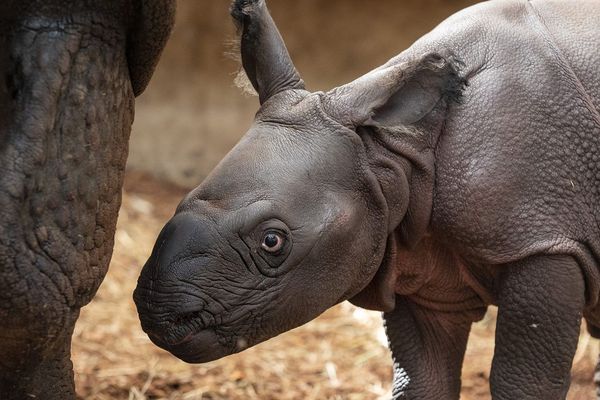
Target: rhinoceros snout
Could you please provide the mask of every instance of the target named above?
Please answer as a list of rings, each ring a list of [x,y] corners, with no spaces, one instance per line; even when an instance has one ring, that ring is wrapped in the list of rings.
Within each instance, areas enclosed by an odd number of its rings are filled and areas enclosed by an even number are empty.
[[[134,293],[134,298],[143,330],[149,337],[153,343],[187,361],[185,357],[188,345],[201,332],[211,329],[211,320],[210,313],[205,312],[203,303],[193,296],[157,293],[147,288],[138,286]]]
[[[203,304],[197,298],[189,295],[190,290],[187,278],[194,273],[193,269],[202,269],[201,263],[195,262],[190,266],[189,260],[202,251],[199,247],[203,246],[203,232],[207,229],[201,218],[186,213],[176,215],[162,230],[156,243],[152,253],[143,268],[133,295],[144,331],[165,337],[165,331],[170,331],[172,326],[180,326],[185,325],[185,319],[202,310]]]
[[[212,224],[195,215],[188,213],[182,213],[175,216],[168,222],[162,230],[156,242],[152,253],[145,265],[140,276],[140,281],[150,279],[157,281],[170,278],[173,273],[178,261],[187,258],[204,253],[207,249],[203,248],[211,244],[211,238],[214,234]]]
[[[170,352],[181,360],[191,363],[207,362],[221,357],[231,352],[220,345],[216,334],[211,325],[210,313],[205,313],[203,306],[194,296],[168,295],[156,293],[147,288],[138,286],[134,293],[134,297],[143,330],[154,344]]]

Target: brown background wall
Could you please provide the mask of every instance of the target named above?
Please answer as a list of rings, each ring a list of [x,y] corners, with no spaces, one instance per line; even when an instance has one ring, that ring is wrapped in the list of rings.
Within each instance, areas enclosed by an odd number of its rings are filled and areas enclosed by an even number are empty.
[[[232,84],[239,64],[225,54],[231,50],[230,42],[236,37],[228,12],[229,0],[179,0],[176,26],[153,80],[147,91],[138,101],[130,149],[129,168],[145,170],[157,176],[185,186],[196,186],[243,134],[251,122],[258,105],[258,99],[244,94]],[[311,90],[324,90],[347,82],[379,65],[400,52],[450,14],[476,1],[469,0],[268,0],[269,7],[299,71]]]

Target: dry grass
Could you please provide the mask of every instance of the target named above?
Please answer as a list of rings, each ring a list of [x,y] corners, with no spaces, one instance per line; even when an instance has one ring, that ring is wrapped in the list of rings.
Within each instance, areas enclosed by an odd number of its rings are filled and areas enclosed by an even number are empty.
[[[357,309],[346,303],[333,308],[311,323],[237,355],[202,365],[188,365],[154,346],[141,330],[131,297],[140,269],[149,253],[159,231],[183,195],[183,191],[138,174],[130,174],[127,179],[116,237],[115,252],[109,273],[93,302],[83,310],[74,335],[73,354],[78,392],[81,399],[185,399],[189,400],[246,399],[276,400],[297,399],[389,399],[391,364],[388,351],[382,344],[383,332],[378,314]],[[463,370],[463,400],[489,400],[488,387],[489,367],[493,350],[494,314],[493,310],[473,330]],[[585,400],[593,398],[591,378],[598,345],[583,332],[575,360],[573,382],[569,399]]]

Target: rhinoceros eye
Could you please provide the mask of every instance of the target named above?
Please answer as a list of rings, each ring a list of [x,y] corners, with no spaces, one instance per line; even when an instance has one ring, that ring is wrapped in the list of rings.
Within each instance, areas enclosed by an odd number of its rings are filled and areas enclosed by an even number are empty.
[[[270,231],[265,233],[262,240],[261,247],[266,251],[270,253],[275,253],[282,249],[285,239],[279,232]]]

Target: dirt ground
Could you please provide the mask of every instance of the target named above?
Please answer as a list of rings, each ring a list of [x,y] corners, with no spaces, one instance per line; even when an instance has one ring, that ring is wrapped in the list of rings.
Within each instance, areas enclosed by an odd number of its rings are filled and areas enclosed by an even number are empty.
[[[391,377],[391,363],[379,314],[358,309],[347,303],[335,307],[308,324],[239,354],[203,365],[188,365],[154,346],[140,328],[131,297],[140,269],[150,252],[155,239],[164,222],[170,217],[185,191],[172,185],[157,181],[146,175],[132,172],[127,177],[115,241],[115,251],[109,273],[92,303],[83,309],[73,340],[73,359],[75,367],[77,389],[81,399],[173,399],[202,400],[247,399],[276,400],[301,399],[362,400],[389,399]],[[471,335],[463,371],[463,400],[489,400],[488,389],[489,368],[493,351],[493,334],[495,322],[495,310],[491,310],[483,321],[475,325]],[[598,344],[583,332],[575,359],[573,381],[569,399],[585,400],[592,399],[593,387],[591,382]]]

